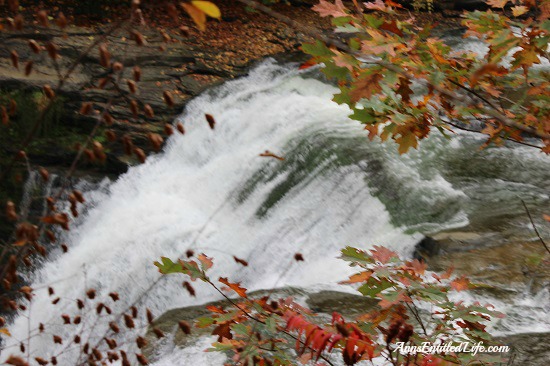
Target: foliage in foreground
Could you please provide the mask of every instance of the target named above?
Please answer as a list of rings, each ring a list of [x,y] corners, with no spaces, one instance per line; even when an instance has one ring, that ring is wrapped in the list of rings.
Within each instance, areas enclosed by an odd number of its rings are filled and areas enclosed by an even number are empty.
[[[548,46],[550,39],[550,1],[516,1],[510,16],[490,10],[464,13],[462,24],[466,29],[464,36],[479,42],[481,51],[484,47],[488,50],[483,56],[473,51],[454,49],[434,33],[438,30],[433,25],[419,26],[413,17],[405,19],[396,12],[400,5],[392,1],[377,0],[349,9],[339,0],[332,2],[322,0],[314,8],[322,16],[331,17],[336,31],[351,34],[346,44],[338,41],[326,40],[303,46],[303,50],[314,57],[310,63],[323,63],[325,75],[337,79],[341,92],[333,98],[337,103],[349,105],[353,112],[351,118],[364,123],[371,139],[378,135],[382,140],[393,139],[399,146],[400,154],[418,146],[418,142],[428,136],[434,126],[447,136],[453,127],[470,130],[473,124],[482,122],[483,126],[476,130],[489,135],[487,143],[500,144],[506,139],[522,142],[529,136],[542,140],[543,144],[531,144],[550,154],[550,87],[547,68],[536,68],[549,62]],[[509,1],[489,0],[489,5],[503,9]]]
[[[230,304],[226,307],[208,306],[211,316],[199,319],[195,325],[199,328],[213,328],[212,334],[219,337],[209,350],[228,353],[231,357],[231,364],[254,365],[285,365],[306,364],[313,360],[319,365],[333,365],[339,357],[347,366],[366,360],[379,360],[394,365],[414,365],[489,364],[502,360],[499,354],[464,352],[420,353],[404,352],[408,347],[421,347],[426,344],[449,344],[458,347],[468,344],[470,348],[481,342],[487,346],[492,338],[486,330],[486,324],[491,318],[503,316],[490,308],[479,304],[468,305],[450,300],[449,291],[461,291],[474,286],[465,278],[451,277],[451,270],[441,275],[427,272],[425,263],[416,260],[402,261],[396,253],[385,248],[376,246],[368,252],[350,247],[343,249],[341,258],[359,270],[343,283],[353,285],[363,296],[379,300],[372,309],[354,319],[346,319],[335,311],[330,321],[312,312],[290,299],[276,299],[266,296],[259,298],[250,298],[245,287],[221,277],[216,281],[207,274],[214,262],[202,253],[194,259],[172,261],[164,257],[155,264],[163,274],[182,274],[192,281],[199,280],[209,285],[224,296]],[[238,299],[231,298],[225,293],[238,294]],[[244,260],[234,258],[239,264],[248,265]],[[187,282],[187,289],[194,293],[193,287]],[[296,254],[296,260],[303,260],[302,255]]]

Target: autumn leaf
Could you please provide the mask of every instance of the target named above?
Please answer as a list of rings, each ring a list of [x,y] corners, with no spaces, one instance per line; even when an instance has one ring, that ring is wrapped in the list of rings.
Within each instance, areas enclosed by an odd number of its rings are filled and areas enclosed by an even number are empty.
[[[369,99],[373,95],[379,93],[381,90],[380,82],[383,77],[382,73],[374,72],[367,75],[367,76],[360,79],[354,84],[354,88],[351,90],[349,94],[352,102],[356,102],[363,98]]]
[[[461,277],[456,279],[451,282],[450,285],[454,290],[458,291],[462,291],[468,289],[470,286],[470,281],[466,278],[463,276]]]
[[[405,153],[412,147],[416,149],[418,146],[418,141],[416,136],[412,133],[408,133],[408,134],[403,135],[395,140],[399,145],[398,150],[399,154],[403,154]]]
[[[372,258],[384,264],[394,258],[398,258],[398,256],[396,252],[392,251],[385,247],[375,245],[371,251]]]
[[[529,9],[525,6],[521,5],[522,6],[515,6],[511,8],[512,12],[515,17],[518,17],[526,13]]]
[[[227,278],[220,277],[218,281],[226,285],[238,294],[240,297],[247,298],[246,291],[246,289],[242,287],[237,283],[230,283]]]
[[[189,15],[197,26],[199,30],[204,31],[206,28],[206,13],[192,4],[181,2],[180,5]]]
[[[227,322],[219,325],[213,330],[212,335],[218,335],[218,342],[221,342],[223,338],[229,339],[233,339],[233,335],[231,333],[231,327],[230,329],[231,322]]]
[[[160,273],[164,274],[177,273],[182,273],[185,271],[180,263],[175,263],[170,259],[166,257],[161,257],[161,262],[163,263],[158,262],[158,261],[153,264],[158,267]]]
[[[202,11],[207,15],[213,18],[220,19],[221,17],[221,12],[217,6],[211,2],[209,1],[191,1],[191,4],[197,8]]]
[[[487,4],[491,6],[491,7],[498,8],[504,8],[505,6],[508,2],[508,0],[487,0]]]
[[[320,0],[319,4],[312,7],[312,10],[318,12],[321,17],[331,16],[334,17],[343,17],[347,16],[346,9],[341,0],[336,0],[334,4],[324,0]]]
[[[213,261],[208,257],[205,254],[201,254],[197,257],[201,264],[202,269],[206,271],[206,270],[210,269],[213,265]]]
[[[4,328],[0,328],[0,333],[5,335],[9,337],[11,337],[11,334],[8,329]]]
[[[224,314],[226,313],[226,311],[220,307],[218,307],[213,305],[209,305],[205,308],[211,312],[215,313]]]
[[[486,75],[498,76],[502,76],[507,74],[507,69],[502,66],[497,65],[492,63],[489,63],[482,66],[474,72],[471,78],[471,83],[474,87],[482,77]]]

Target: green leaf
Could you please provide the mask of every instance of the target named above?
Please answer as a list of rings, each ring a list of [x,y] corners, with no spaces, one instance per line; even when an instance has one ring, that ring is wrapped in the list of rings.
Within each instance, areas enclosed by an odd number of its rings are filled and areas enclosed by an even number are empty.
[[[154,265],[158,267],[160,273],[164,274],[177,273],[185,273],[185,271],[180,263],[176,262],[177,263],[174,262],[170,259],[166,257],[161,257],[161,262],[163,263],[158,262],[154,262]]]
[[[313,56],[329,56],[331,57],[335,55],[325,44],[318,40],[313,44],[306,44],[302,45],[302,49],[304,52]]]

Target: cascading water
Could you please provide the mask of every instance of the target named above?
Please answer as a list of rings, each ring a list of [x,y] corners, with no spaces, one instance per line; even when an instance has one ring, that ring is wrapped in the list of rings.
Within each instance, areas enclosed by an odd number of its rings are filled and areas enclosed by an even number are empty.
[[[180,276],[161,276],[152,264],[162,256],[180,258],[188,248],[215,257],[215,274],[222,274],[252,290],[294,285],[309,288],[329,287],[350,274],[350,268],[336,258],[344,245],[367,248],[375,244],[387,246],[407,256],[411,255],[415,244],[425,233],[468,224],[472,215],[484,206],[519,215],[520,205],[501,205],[518,196],[539,206],[548,203],[548,159],[530,149],[516,146],[479,151],[480,142],[474,135],[462,134],[452,141],[436,136],[423,143],[419,150],[401,158],[392,144],[369,143],[361,126],[347,118],[350,110],[329,101],[336,89],[315,78],[316,71],[301,72],[266,61],[245,78],[230,82],[196,99],[188,105],[181,119],[186,128],[186,135],[173,135],[162,153],[149,157],[145,164],[132,168],[115,182],[104,182],[102,188],[86,193],[88,210],[64,239],[71,247],[67,254],[53,256],[31,279],[35,293],[45,292],[51,284],[61,299],[55,306],[45,293],[38,294],[26,314],[19,315],[10,328],[13,337],[7,340],[6,354],[42,322],[47,326],[47,332],[30,340],[31,354],[53,356],[63,352],[63,364],[74,364],[81,349],[73,344],[53,345],[51,337],[55,333],[72,340],[71,333],[78,333],[91,344],[99,343],[108,330],[108,321],[135,302],[159,315],[169,309],[201,303],[218,298],[210,289],[197,286],[197,298],[191,298],[182,290]],[[78,314],[75,299],[83,297],[88,288],[96,288],[98,299],[108,299],[108,292],[118,291],[121,301],[109,303],[114,315],[101,315],[104,319],[98,322],[96,312],[88,309],[82,323],[72,327],[63,326],[62,314]],[[217,123],[214,131],[210,130],[204,119],[205,112],[214,115]],[[245,269],[233,262],[232,254],[244,259],[251,264]],[[284,156],[284,161],[258,155],[266,150]],[[222,364],[219,358],[201,355],[203,363]],[[297,251],[303,254],[306,261],[296,265],[292,257]],[[161,365],[171,365],[169,354]],[[529,167],[529,172],[521,170],[522,163]]]

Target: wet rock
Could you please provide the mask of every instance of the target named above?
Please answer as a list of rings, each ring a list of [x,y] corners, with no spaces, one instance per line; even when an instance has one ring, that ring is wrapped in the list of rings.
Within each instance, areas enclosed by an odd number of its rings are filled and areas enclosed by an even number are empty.
[[[420,241],[415,247],[413,255],[414,259],[424,260],[428,257],[432,257],[440,253],[440,243],[436,240],[431,237],[427,236]]]
[[[523,334],[519,334],[496,338],[496,341],[511,347],[511,351],[509,354],[511,358],[509,365],[520,366],[536,366],[547,365],[550,359],[550,333],[527,333]]]

